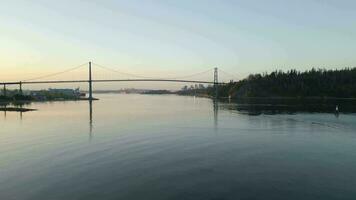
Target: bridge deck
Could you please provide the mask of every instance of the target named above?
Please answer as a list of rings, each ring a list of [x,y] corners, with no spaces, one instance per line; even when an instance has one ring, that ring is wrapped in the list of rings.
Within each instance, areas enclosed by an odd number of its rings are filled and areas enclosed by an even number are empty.
[[[169,79],[112,79],[110,80],[92,80],[93,83],[108,82],[173,82],[192,83],[210,84],[214,84],[214,82],[210,81],[203,81],[189,80]],[[90,81],[88,80],[73,80],[57,81],[53,80],[55,81],[28,81],[20,82],[22,81],[14,82],[4,82],[0,83],[0,85],[10,85],[29,84],[38,84],[65,83],[87,83]],[[221,82],[217,84],[226,84]]]

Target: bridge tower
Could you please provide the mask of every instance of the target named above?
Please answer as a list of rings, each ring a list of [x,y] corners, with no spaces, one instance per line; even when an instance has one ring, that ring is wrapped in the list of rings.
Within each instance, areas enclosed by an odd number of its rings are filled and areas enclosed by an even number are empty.
[[[92,73],[91,66],[91,62],[89,62],[89,81],[88,79],[89,87],[89,100],[93,100],[92,91]]]
[[[214,82],[215,96],[216,100],[218,97],[218,68],[214,68]]]

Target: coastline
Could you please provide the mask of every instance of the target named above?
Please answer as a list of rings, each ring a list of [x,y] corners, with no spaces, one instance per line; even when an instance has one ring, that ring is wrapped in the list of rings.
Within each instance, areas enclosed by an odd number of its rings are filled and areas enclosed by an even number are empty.
[[[89,101],[89,98],[82,98],[80,99],[61,99],[45,100],[14,100],[0,101],[0,105],[3,104],[19,104],[23,103],[25,104],[37,102],[53,102],[70,101]],[[95,101],[100,100],[97,98],[94,98],[90,100]]]

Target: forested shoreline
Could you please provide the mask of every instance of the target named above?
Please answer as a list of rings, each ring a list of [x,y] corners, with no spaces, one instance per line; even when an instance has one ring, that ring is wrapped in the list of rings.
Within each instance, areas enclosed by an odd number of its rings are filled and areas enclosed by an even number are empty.
[[[325,98],[356,98],[356,68],[348,68],[337,70],[313,69],[304,72],[300,72],[296,70],[290,70],[286,72],[280,71],[275,71],[270,73],[256,74],[251,75],[244,79],[237,82],[231,82],[225,85],[219,86],[219,97],[244,98]],[[209,88],[206,92],[213,97],[214,92],[213,88]]]

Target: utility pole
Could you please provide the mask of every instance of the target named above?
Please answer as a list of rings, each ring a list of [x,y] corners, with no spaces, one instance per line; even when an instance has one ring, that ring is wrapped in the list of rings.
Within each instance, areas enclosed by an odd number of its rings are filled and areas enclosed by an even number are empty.
[[[91,62],[89,62],[89,82],[88,80],[89,84],[89,100],[93,100],[92,91],[92,75],[91,66]]]
[[[218,99],[218,68],[214,68],[214,84],[215,94],[215,98]]]

